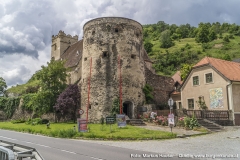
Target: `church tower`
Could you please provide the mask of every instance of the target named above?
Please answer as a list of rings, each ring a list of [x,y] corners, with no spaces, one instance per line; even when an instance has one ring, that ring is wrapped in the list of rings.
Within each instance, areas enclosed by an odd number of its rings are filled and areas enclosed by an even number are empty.
[[[78,36],[76,35],[72,37],[71,35],[66,35],[63,30],[62,32],[61,29],[58,34],[59,35],[54,36],[53,34],[52,38],[51,53],[51,58],[54,58],[55,60],[59,60],[61,56],[70,45],[77,42],[78,40]]]

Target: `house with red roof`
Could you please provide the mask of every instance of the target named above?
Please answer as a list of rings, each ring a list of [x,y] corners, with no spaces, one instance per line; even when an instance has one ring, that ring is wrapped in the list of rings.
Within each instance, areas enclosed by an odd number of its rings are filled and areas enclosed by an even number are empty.
[[[233,124],[240,125],[240,63],[223,60],[210,57],[205,57],[194,66],[183,83],[181,87],[181,101],[183,108],[190,110],[199,110],[199,107],[197,101],[201,100],[204,101],[209,110],[225,110],[232,111],[230,116],[233,121]]]

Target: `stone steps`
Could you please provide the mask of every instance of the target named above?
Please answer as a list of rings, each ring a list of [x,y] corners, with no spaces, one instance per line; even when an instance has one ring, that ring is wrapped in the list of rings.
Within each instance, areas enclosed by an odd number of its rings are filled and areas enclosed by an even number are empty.
[[[222,131],[223,129],[223,127],[211,121],[204,119],[199,119],[198,122],[200,125],[204,127],[213,132]]]
[[[127,124],[137,126],[145,126],[146,124],[142,121],[144,120],[138,119],[127,119],[126,122]]]

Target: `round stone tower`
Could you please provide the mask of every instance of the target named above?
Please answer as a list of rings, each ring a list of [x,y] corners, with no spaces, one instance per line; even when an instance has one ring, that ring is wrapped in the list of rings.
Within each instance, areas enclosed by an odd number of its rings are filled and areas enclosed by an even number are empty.
[[[105,17],[94,19],[86,23],[83,28],[84,30],[83,46],[82,65],[81,94],[81,107],[85,110],[88,103],[88,85],[90,74],[90,64],[91,66],[90,91],[90,103],[88,113],[89,122],[98,122],[101,116],[105,116],[110,115],[110,113],[114,99],[119,98],[120,78],[120,70],[121,72],[121,79],[123,112],[130,118],[136,118],[137,114],[137,106],[143,105],[144,101],[144,94],[142,90],[145,84],[144,71],[143,48],[143,44],[142,27],[140,23],[130,19],[117,17]],[[86,113],[82,116],[85,117]]]

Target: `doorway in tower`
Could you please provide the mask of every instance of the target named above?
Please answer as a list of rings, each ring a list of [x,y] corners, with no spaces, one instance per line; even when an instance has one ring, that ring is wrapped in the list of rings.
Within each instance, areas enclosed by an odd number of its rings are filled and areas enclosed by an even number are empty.
[[[133,107],[132,102],[128,101],[125,101],[123,104],[123,114],[127,115],[131,120],[132,116],[132,112],[133,114],[132,109]]]

